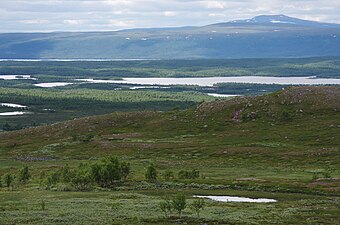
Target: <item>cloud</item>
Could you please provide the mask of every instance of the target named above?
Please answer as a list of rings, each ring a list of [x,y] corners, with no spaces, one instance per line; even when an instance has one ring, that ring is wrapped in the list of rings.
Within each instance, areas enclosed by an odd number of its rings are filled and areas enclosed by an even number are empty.
[[[135,23],[134,21],[130,21],[114,20],[109,20],[108,26],[109,24],[109,26],[118,27],[127,28],[132,27],[136,24]]]
[[[0,22],[1,20],[0,32],[25,32],[42,31],[46,32],[51,31],[72,31],[115,30],[128,28],[182,26],[192,25],[197,26],[238,19],[244,19],[253,17],[262,14],[284,14],[304,19],[308,19],[326,22],[335,22],[340,23],[340,17],[339,12],[340,4],[340,0],[330,0],[326,1],[314,0],[200,0],[0,0]]]
[[[64,22],[63,20],[64,24],[69,25],[80,25],[84,24],[84,21],[82,20],[64,20]]]
[[[19,21],[20,23],[25,24],[46,24],[50,22],[47,20],[36,20],[32,19],[34,20],[23,20]]]
[[[164,14],[164,16],[169,17],[173,17],[177,15],[179,13],[172,11],[165,11]]]
[[[225,3],[220,1],[208,1],[204,2],[204,5],[209,9],[224,9],[225,7]]]

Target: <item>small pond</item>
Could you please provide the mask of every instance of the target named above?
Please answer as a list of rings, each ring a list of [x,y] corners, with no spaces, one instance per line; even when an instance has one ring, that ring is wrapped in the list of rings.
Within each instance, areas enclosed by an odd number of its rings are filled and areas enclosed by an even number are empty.
[[[277,200],[271,199],[261,198],[255,199],[243,197],[229,196],[204,196],[196,195],[192,197],[199,198],[205,198],[210,199],[215,201],[224,202],[238,202],[255,203],[270,203],[277,202]]]

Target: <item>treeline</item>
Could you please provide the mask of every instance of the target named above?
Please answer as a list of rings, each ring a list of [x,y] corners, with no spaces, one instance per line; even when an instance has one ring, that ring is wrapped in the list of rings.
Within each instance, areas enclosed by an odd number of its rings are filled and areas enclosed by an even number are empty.
[[[107,188],[111,189],[117,187],[127,180],[131,172],[131,167],[130,163],[122,161],[113,156],[104,158],[97,162],[85,164],[81,163],[77,168],[70,168],[68,165],[64,166],[57,170],[48,172],[42,171],[38,179],[40,187],[49,190],[56,188],[59,185],[69,185],[71,188],[64,187],[64,191],[68,190],[83,191],[90,191],[96,186],[102,188]],[[173,213],[177,213],[180,218],[183,211],[187,208],[189,208],[200,218],[200,212],[205,208],[205,201],[202,199],[195,199],[189,204],[186,197],[183,193],[179,193],[172,197],[166,196],[159,203],[159,209],[163,212],[165,217],[170,217]],[[0,191],[3,189],[10,191],[14,190],[18,186],[25,186],[34,179],[36,179],[31,173],[28,166],[25,166],[16,173],[7,173],[1,176],[0,173]],[[145,175],[146,180],[150,182],[157,182],[157,169],[151,164],[146,168]],[[182,177],[184,179],[195,179],[199,178],[199,171],[196,170],[188,171],[183,170],[178,173],[178,177]],[[40,204],[41,210],[46,210],[46,204],[43,198]]]
[[[9,191],[12,189],[13,189],[14,184],[16,181],[20,184],[27,184],[29,180],[31,177],[28,166],[24,166],[23,168],[19,170],[18,174],[7,173],[1,176],[1,173],[0,176],[0,190],[3,188],[7,188],[8,192]]]
[[[179,179],[196,179],[203,178],[198,170],[195,169],[191,170],[180,170],[177,175],[177,177],[176,177],[174,172],[170,170],[166,170],[161,174],[159,174],[156,168],[153,164],[152,164],[147,167],[145,175],[146,180],[150,182],[157,182],[160,178],[166,181],[175,180],[176,178]]]
[[[288,87],[288,85],[267,84],[252,84],[232,83],[219,83],[214,86],[216,90],[217,93],[224,94],[246,95],[255,95],[274,92],[282,89],[283,88]]]
[[[34,180],[39,182],[40,187],[50,190],[61,185],[67,185],[66,189],[70,189],[78,191],[87,191],[93,189],[94,187],[107,188],[111,189],[122,185],[128,178],[131,173],[132,169],[129,162],[122,161],[115,157],[111,156],[110,157],[106,157],[94,163],[81,163],[78,167],[72,168],[67,165],[52,171],[42,171],[38,177],[33,177],[28,166],[25,166],[16,173],[8,173],[0,176],[0,189],[5,188],[9,191],[13,189],[16,186],[20,186],[28,184],[30,181]],[[145,169],[145,180],[152,183],[156,183],[160,182],[160,179],[168,181],[176,178],[173,172],[168,170],[163,173],[160,178],[156,167],[152,164]],[[190,171],[182,170],[178,172],[178,179],[196,179],[201,178],[200,172],[194,169]]]
[[[57,170],[48,172],[42,171],[39,176],[38,180],[41,187],[45,187],[46,189],[50,189],[54,187],[58,184],[67,184],[76,190],[81,191],[90,190],[95,185],[105,188],[112,188],[122,181],[126,180],[131,170],[130,164],[126,162],[122,162],[114,157],[108,157],[92,164],[85,164],[81,163],[77,168],[70,168],[68,165],[64,166]],[[26,184],[33,178],[29,170],[28,166],[24,166],[17,174],[8,173],[0,177],[0,189],[5,186],[9,192],[15,185],[22,185]]]
[[[27,89],[5,88],[0,88],[0,102],[21,104],[29,107],[22,111],[31,112],[21,116],[8,117],[0,116],[0,130],[8,131],[15,130],[27,127],[53,123],[60,121],[72,119],[87,116],[100,115],[120,111],[143,111],[147,110],[154,111],[165,111],[177,109],[184,109],[194,107],[199,102],[215,100],[216,99],[203,93],[193,92],[173,92],[153,91],[139,90],[131,91],[117,90],[119,91],[109,90],[79,89]],[[15,111],[15,109],[6,109],[6,111]]]
[[[291,59],[219,59],[191,60],[157,60],[135,61],[108,61],[104,62],[96,61],[55,62],[51,61],[29,62],[16,62],[6,61],[0,62],[0,74],[46,75],[74,77],[103,77],[107,76],[114,77],[163,77],[204,76],[228,76],[251,75],[274,76],[309,76],[332,77],[339,77],[338,72],[340,68],[340,59],[337,57],[330,57],[326,58],[313,58]]]
[[[88,101],[94,101],[109,102],[113,103],[118,102],[140,102],[165,101],[188,102],[199,102],[213,100],[214,98],[201,93],[195,92],[179,92],[147,91],[140,90],[136,91],[117,90],[104,90],[82,89],[22,89],[6,88],[2,88],[0,91],[0,100],[5,98],[9,100],[18,98],[19,97],[27,99],[25,102],[54,101],[62,100],[63,101],[70,99],[77,101],[85,100]]]

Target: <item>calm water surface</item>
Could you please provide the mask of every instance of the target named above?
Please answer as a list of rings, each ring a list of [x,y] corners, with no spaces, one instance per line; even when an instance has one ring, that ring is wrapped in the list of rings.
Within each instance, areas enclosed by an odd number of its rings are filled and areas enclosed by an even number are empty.
[[[277,200],[271,199],[261,198],[255,199],[242,197],[230,196],[202,196],[196,195],[192,197],[201,198],[205,198],[210,199],[215,201],[224,202],[239,202],[256,203],[270,203],[277,202]]]
[[[80,81],[91,83],[113,83],[128,84],[151,85],[185,85],[208,86],[213,86],[219,83],[239,83],[262,84],[270,84],[293,85],[317,85],[336,84],[340,85],[340,79],[321,79],[313,77],[272,77],[250,76],[241,76],[239,77],[207,77],[175,78],[125,78],[121,80],[106,80],[84,79],[77,79]]]

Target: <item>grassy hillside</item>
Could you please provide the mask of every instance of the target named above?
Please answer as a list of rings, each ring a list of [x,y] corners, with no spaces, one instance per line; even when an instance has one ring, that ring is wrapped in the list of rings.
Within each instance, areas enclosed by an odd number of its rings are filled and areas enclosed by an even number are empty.
[[[118,113],[72,120],[51,125],[11,132],[0,133],[0,175],[9,172],[16,173],[22,165],[28,165],[34,176],[26,187],[18,185],[14,192],[0,192],[0,223],[41,224],[73,223],[77,224],[86,223],[96,224],[100,221],[105,224],[171,224],[176,221],[180,223],[199,224],[203,222],[211,224],[333,224],[339,221],[338,211],[340,191],[339,175],[340,117],[340,87],[293,87],[272,94],[254,97],[241,97],[226,101],[216,101],[202,104],[192,109],[182,111]],[[67,164],[74,169],[80,163],[92,163],[108,155],[113,155],[131,163],[132,172],[127,181],[119,184],[113,192],[97,188],[93,191],[81,193],[77,192],[63,192],[65,187],[57,186],[52,190],[41,190],[39,183],[39,175],[41,171],[52,172]],[[263,204],[231,203],[218,203],[210,201],[200,220],[187,209],[183,218],[164,219],[158,207],[159,201],[166,195],[172,195],[178,192],[185,193],[191,202],[193,194],[224,195],[234,195],[254,197],[264,197],[277,199],[278,203]],[[160,175],[169,169],[176,174],[182,169],[188,170],[195,169],[199,170],[202,176],[195,180],[175,178],[169,182],[160,177],[158,183],[146,183],[144,176],[145,169],[150,163],[154,163]],[[42,200],[46,201],[48,211],[40,211],[39,205]],[[44,215],[44,220],[39,220],[36,215]]]

